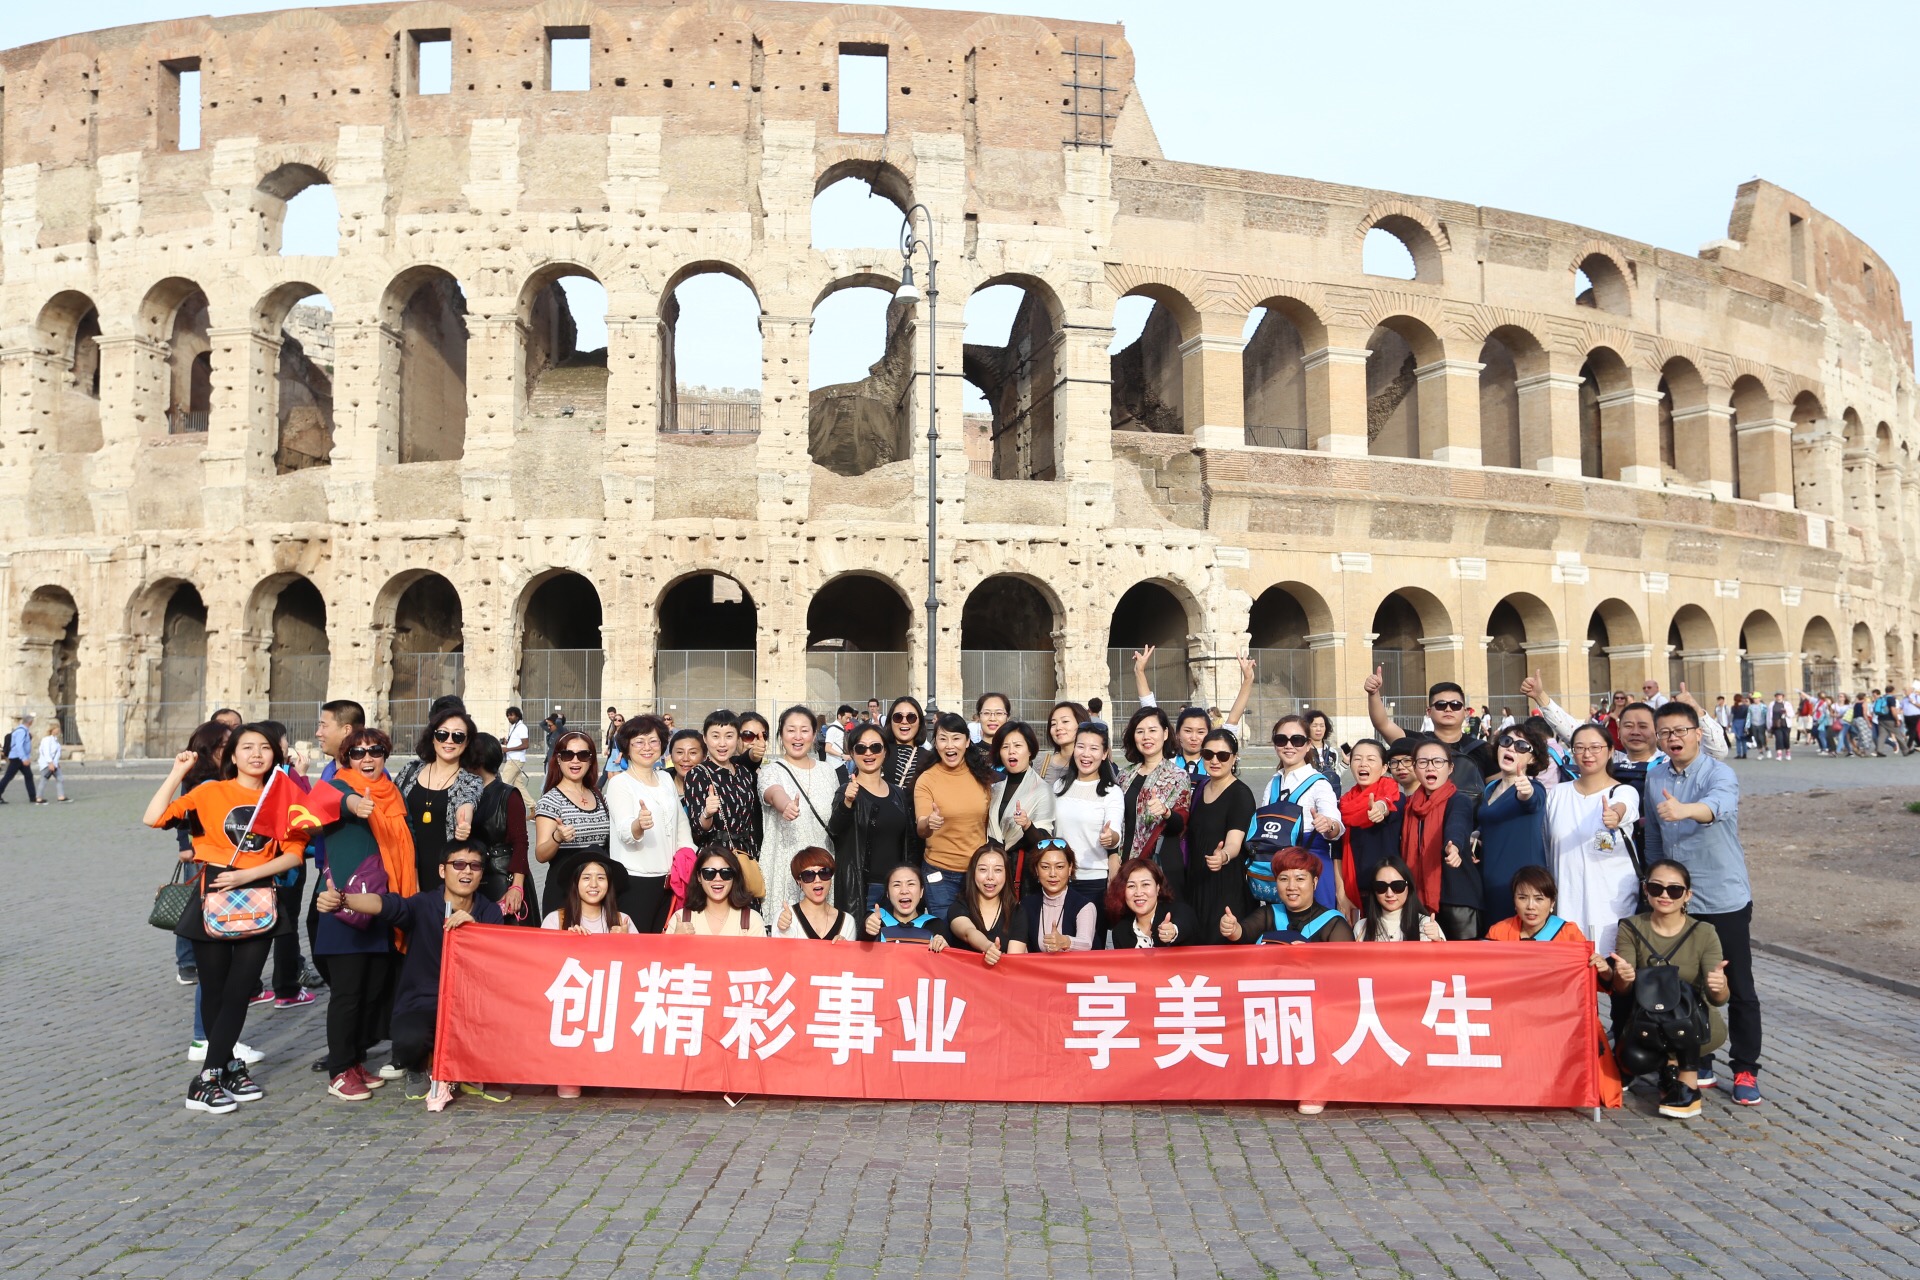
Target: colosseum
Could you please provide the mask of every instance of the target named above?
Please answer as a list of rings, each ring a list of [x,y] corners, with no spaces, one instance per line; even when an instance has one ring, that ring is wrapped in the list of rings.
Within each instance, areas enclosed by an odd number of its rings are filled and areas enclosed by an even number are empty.
[[[1029,714],[1059,694],[1132,705],[1131,649],[1156,644],[1149,675],[1163,700],[1231,701],[1251,651],[1258,712],[1309,701],[1358,726],[1360,681],[1376,665],[1402,700],[1449,676],[1479,701],[1512,704],[1529,668],[1567,703],[1652,678],[1702,691],[1869,688],[1920,669],[1913,562],[1920,526],[1911,339],[1894,276],[1872,249],[1798,195],[1758,180],[1737,189],[1727,231],[1691,256],[1523,213],[1172,160],[1162,155],[1120,26],[859,4],[428,0],[119,27],[0,54],[0,307],[0,643],[10,655],[9,705],[55,716],[93,758],[173,751],[189,725],[221,703],[306,725],[321,694],[358,698],[403,732],[434,693],[460,690],[475,709],[671,705],[683,723],[708,708],[924,693],[929,665],[944,701],[1006,687]],[[850,249],[816,244],[815,202],[848,181],[920,219],[938,263],[939,302],[894,299],[868,376],[820,387],[808,375],[816,312],[841,290],[899,286],[900,242]],[[751,293],[759,385],[715,393],[677,376],[683,293],[713,278]],[[333,196],[336,253],[282,252],[287,211],[318,186]],[[605,290],[605,348],[583,350],[569,282]],[[1016,295],[998,342],[967,341],[971,298]],[[1367,243],[1403,246],[1404,270],[1370,274]],[[928,630],[929,556],[940,610]]]

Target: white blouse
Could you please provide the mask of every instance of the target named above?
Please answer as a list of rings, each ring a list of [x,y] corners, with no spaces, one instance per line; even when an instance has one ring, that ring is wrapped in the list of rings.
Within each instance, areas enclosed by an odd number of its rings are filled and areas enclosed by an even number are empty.
[[[690,824],[669,774],[637,766],[612,776],[605,783],[604,792],[610,825],[610,851],[634,876],[665,877],[669,872],[678,849],[693,846]],[[643,806],[651,813],[654,824],[635,839],[631,827]]]

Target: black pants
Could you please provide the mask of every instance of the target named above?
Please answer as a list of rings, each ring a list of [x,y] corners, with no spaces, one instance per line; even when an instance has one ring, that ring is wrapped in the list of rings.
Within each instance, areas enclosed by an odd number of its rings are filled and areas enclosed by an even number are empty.
[[[392,1014],[392,1064],[404,1070],[430,1072],[435,1035],[436,1012],[411,1011]]]
[[[1096,908],[1096,923],[1092,950],[1103,950],[1109,947],[1109,922],[1106,915],[1105,898],[1107,882],[1105,877],[1076,877],[1072,884],[1093,901]],[[1036,905],[1032,910],[1039,910]]]
[[[329,1078],[364,1060],[369,1047],[377,1042],[376,1031],[392,958],[384,953],[355,953],[328,957],[331,976],[327,1012],[328,1049],[325,1070]]]
[[[308,945],[308,954],[312,956],[314,967],[331,987],[330,958],[320,955],[317,950],[317,938],[319,915],[317,908],[318,886],[315,893],[309,896],[305,916],[305,929]]]
[[[630,877],[628,887],[619,897],[619,909],[632,920],[639,933],[660,934],[665,932],[668,912],[671,905],[671,894],[667,886],[667,877],[635,877]]]
[[[234,1057],[234,1047],[242,1032],[250,1001],[256,991],[274,939],[262,936],[236,941],[195,940],[192,945],[199,972],[199,994],[208,1043],[207,1068],[225,1068]]]
[[[31,765],[25,761],[10,758],[7,762],[7,766],[4,777],[0,777],[0,797],[3,797],[13,778],[18,774],[23,778],[26,791],[29,802],[37,801],[37,792]]]
[[[278,999],[292,999],[299,994],[302,959],[299,928],[289,928],[273,939],[273,990]],[[301,916],[301,902],[307,878],[304,863],[295,869],[293,885],[287,887],[275,886],[277,905],[283,919],[293,920]]]
[[[1480,937],[1480,910],[1475,907],[1442,904],[1435,912],[1435,917],[1446,939],[1455,941],[1476,940]]]
[[[1752,907],[1751,903],[1737,911],[1717,914],[1693,913],[1695,919],[1712,925],[1718,934],[1724,958],[1728,963],[1726,971],[1730,997],[1727,1013],[1729,1035],[1728,1048],[1733,1073],[1759,1072],[1762,1047],[1762,1016],[1752,963],[1751,932]],[[1703,1067],[1710,1061],[1710,1057],[1702,1060]]]

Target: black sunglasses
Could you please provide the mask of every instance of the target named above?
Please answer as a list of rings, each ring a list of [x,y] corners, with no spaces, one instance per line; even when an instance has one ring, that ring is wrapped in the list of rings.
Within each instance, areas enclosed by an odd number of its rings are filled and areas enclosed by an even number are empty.
[[[558,760],[564,762],[588,762],[596,759],[596,753],[590,750],[578,749],[564,749],[556,751],[555,755]]]
[[[1231,761],[1234,757],[1234,753],[1230,751],[1203,750],[1199,754],[1201,759],[1214,763],[1225,763]]]
[[[1272,740],[1274,746],[1306,747],[1311,742],[1310,738],[1303,734],[1282,735],[1276,734]]]
[[[894,713],[890,718],[893,724],[909,724],[918,722],[919,717],[911,713]]]
[[[437,729],[433,733],[434,740],[440,742],[450,742],[456,744],[463,744],[467,741],[468,735],[465,731],[455,731],[444,729]]]
[[[870,742],[863,742],[854,745],[851,749],[855,754],[867,755],[884,753],[886,749],[885,744]]]
[[[755,742],[760,740],[764,736],[755,731],[739,730],[737,734],[738,739],[743,742]]]
[[[824,868],[815,867],[805,869],[795,874],[795,880],[801,883],[824,882],[831,881],[834,873]]]
[[[1403,894],[1409,889],[1409,883],[1406,879],[1395,879],[1386,880],[1376,880],[1373,886],[1376,893]]]
[[[1519,755],[1531,755],[1534,751],[1533,743],[1523,738],[1509,738],[1503,740],[1498,744],[1501,749],[1509,750]]]
[[[472,873],[477,873],[483,869],[483,863],[470,860],[453,860],[449,859],[444,865],[451,870]]]
[[[1689,886],[1679,883],[1659,883],[1648,881],[1642,885],[1649,899],[1665,897],[1675,900],[1683,898],[1690,890]]]
[[[699,870],[700,878],[707,881],[732,881],[735,877],[735,872],[730,868],[722,866],[716,867],[704,867]]]
[[[386,748],[377,746],[356,746],[349,749],[347,754],[350,759],[363,759],[368,757],[385,758],[390,754]]]
[[[1449,712],[1463,710],[1466,704],[1460,700],[1437,700],[1429,704],[1433,709]]]

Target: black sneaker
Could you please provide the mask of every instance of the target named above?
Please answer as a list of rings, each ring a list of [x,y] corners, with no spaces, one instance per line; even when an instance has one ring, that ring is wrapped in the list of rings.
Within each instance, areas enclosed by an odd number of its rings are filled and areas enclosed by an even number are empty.
[[[1702,1109],[1702,1096],[1699,1090],[1675,1079],[1662,1089],[1658,1113],[1668,1118],[1685,1119],[1698,1118]]]
[[[222,1085],[222,1072],[210,1068],[202,1072],[193,1079],[186,1096],[185,1105],[187,1109],[213,1114],[225,1114],[237,1110],[238,1102]]]
[[[431,1082],[426,1072],[405,1071],[405,1083],[403,1087],[403,1096],[409,1100],[423,1100],[428,1096]]]
[[[309,989],[319,988],[327,986],[326,980],[310,961],[303,963],[303,968],[300,978],[300,985]]]
[[[220,1081],[222,1087],[236,1102],[247,1102],[261,1099],[265,1092],[253,1081],[244,1062],[235,1058],[221,1074]]]
[[[176,971],[176,979],[179,984],[190,986],[197,985],[199,978],[197,966],[191,965],[179,965]]]

